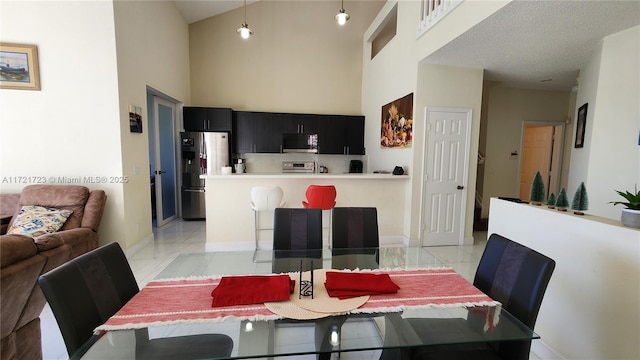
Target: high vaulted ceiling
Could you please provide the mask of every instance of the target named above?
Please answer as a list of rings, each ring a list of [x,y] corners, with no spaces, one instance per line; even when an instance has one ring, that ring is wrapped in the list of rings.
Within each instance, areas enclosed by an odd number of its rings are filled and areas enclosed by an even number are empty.
[[[204,19],[230,11],[243,6],[245,1],[243,0],[173,0],[175,5],[181,13],[186,22],[190,24]],[[247,5],[255,2],[258,0],[247,0]]]
[[[574,85],[580,69],[584,67],[591,54],[597,49],[603,37],[640,24],[640,1],[635,0],[617,1],[550,1],[516,0],[423,60],[425,63],[477,68],[485,69],[485,79],[499,82],[512,87],[569,91]],[[221,0],[209,1],[173,0],[186,21],[190,24],[243,6],[244,0]],[[248,5],[258,0],[247,0]]]

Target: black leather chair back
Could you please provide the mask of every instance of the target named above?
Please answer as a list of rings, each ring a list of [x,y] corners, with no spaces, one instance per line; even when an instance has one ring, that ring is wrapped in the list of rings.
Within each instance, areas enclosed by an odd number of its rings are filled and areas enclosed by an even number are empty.
[[[322,209],[290,208],[276,208],[274,218],[274,239],[273,246],[274,250],[293,250],[322,249]]]
[[[41,276],[38,281],[45,297],[49,303],[61,331],[70,358],[79,358],[99,337],[93,334],[94,329],[104,323],[127,303],[140,290],[124,253],[118,243],[114,242],[96,249],[78,257]],[[135,350],[137,359],[196,359],[222,357],[228,357],[233,349],[233,341],[229,336],[222,334],[205,334],[149,339],[147,328],[135,329]]]
[[[377,214],[377,209],[374,207],[335,207],[332,211],[332,248],[375,248],[379,247],[379,238]]]
[[[126,258],[118,243],[114,242],[82,255],[40,276],[38,282],[48,302],[57,321],[69,355],[72,356],[83,344],[91,339],[94,341],[98,338],[92,334],[97,326],[101,325],[113,315],[140,290]]]
[[[303,271],[310,270],[312,266],[314,269],[322,268],[322,210],[317,208],[276,208],[274,214],[273,249],[278,250],[275,254],[272,263],[272,272],[277,273],[299,271],[301,266]]]
[[[497,234],[492,234],[488,241],[478,266],[474,280],[474,285],[495,300],[500,301],[505,309],[529,327],[534,328],[541,304],[548,284],[555,267],[555,261],[536,251]],[[507,342],[499,343],[496,348],[503,359],[528,359],[531,344],[530,340],[520,342]]]

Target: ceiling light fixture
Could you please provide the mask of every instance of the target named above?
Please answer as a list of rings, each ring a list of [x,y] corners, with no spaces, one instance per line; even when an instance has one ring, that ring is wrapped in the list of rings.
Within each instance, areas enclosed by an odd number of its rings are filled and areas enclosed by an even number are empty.
[[[343,25],[350,19],[350,15],[346,13],[345,9],[344,8],[344,0],[342,0],[342,4],[338,14],[335,17],[335,18],[339,25]]]
[[[246,0],[244,0],[244,21],[241,26],[241,27],[237,29],[238,34],[244,39],[248,39],[253,33],[253,31],[249,29],[248,25],[246,21],[246,10],[247,6],[246,4]]]

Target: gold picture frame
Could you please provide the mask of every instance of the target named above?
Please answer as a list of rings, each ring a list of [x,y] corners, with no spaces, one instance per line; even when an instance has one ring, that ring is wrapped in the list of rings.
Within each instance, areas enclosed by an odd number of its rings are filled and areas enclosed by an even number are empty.
[[[37,48],[36,45],[0,43],[0,89],[40,90],[40,83]]]

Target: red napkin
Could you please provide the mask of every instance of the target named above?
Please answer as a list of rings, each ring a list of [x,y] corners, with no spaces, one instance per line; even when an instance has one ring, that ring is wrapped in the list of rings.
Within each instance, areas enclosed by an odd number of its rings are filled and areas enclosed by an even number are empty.
[[[295,280],[291,280],[288,274],[281,275],[268,275],[236,276],[222,277],[220,283],[213,290],[211,294],[213,297],[212,307],[230,306],[237,305],[257,304],[272,301],[281,301],[288,300],[295,286]]]
[[[363,273],[353,272],[326,272],[326,279],[325,286],[329,296],[343,299],[366,295],[391,294],[396,293],[399,288],[390,278],[388,274]]]

